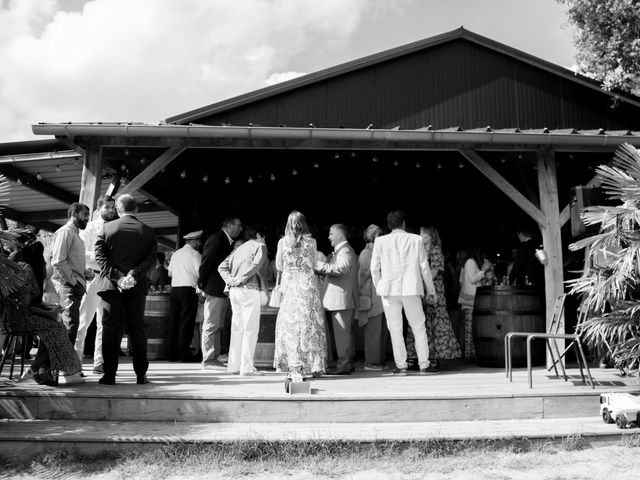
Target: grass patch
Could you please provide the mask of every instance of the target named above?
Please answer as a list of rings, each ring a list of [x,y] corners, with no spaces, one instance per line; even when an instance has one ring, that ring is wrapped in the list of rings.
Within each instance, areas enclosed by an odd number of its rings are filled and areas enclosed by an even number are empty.
[[[3,461],[0,471],[9,475],[43,478],[88,478],[106,475],[110,478],[162,479],[171,477],[190,478],[232,478],[274,476],[304,472],[320,478],[338,478],[352,473],[374,470],[388,473],[390,478],[401,472],[407,478],[419,478],[426,473],[438,476],[459,468],[468,474],[478,471],[493,472],[528,469],[538,464],[557,473],[555,469],[559,466],[565,467],[570,458],[589,458],[589,445],[580,435],[571,435],[560,442],[549,440],[479,440],[451,441],[437,440],[414,442],[385,441],[365,442],[339,441],[242,441],[207,444],[169,444],[150,449],[111,450],[92,455],[82,454],[73,450],[51,450],[24,461]],[[636,439],[618,447],[633,452],[624,454],[630,458],[638,455],[639,441],[636,435]]]

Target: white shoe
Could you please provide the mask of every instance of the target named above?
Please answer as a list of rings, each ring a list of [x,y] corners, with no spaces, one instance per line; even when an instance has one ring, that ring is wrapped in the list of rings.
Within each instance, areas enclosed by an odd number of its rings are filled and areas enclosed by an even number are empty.
[[[215,359],[218,361],[222,363],[224,363],[228,361],[228,355],[226,354],[221,354]]]
[[[86,379],[82,373],[83,372],[79,372],[71,375],[60,375],[59,380],[59,385],[67,385],[80,384],[85,383]]]
[[[35,373],[29,366],[24,372],[18,381],[21,382],[33,379]]]
[[[264,373],[256,369],[252,370],[254,371],[246,372],[242,372],[241,371],[240,376],[264,376]]]

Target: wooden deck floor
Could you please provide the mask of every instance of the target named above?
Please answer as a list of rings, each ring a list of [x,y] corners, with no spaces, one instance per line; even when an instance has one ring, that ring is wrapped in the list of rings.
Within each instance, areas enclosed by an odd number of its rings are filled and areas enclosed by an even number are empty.
[[[513,382],[509,382],[503,369],[479,367],[471,363],[462,361],[443,362],[441,374],[425,376],[410,373],[406,376],[394,376],[387,370],[380,372],[363,371],[361,365],[357,365],[357,370],[350,376],[327,376],[311,380],[311,394],[308,399],[384,399],[407,398],[476,398],[500,396],[581,395],[613,391],[640,392],[640,384],[635,376],[624,376],[616,369],[591,368],[595,389],[583,384],[578,369],[571,366],[567,369],[569,381],[550,373],[543,367],[534,367],[533,388],[528,388],[526,368],[514,369]],[[21,392],[33,394],[45,393],[51,395],[149,396],[204,398],[282,399],[288,397],[283,390],[284,375],[265,368],[263,376],[255,377],[228,375],[222,370],[201,371],[200,364],[171,363],[160,361],[150,363],[148,376],[152,383],[141,386],[135,384],[135,378],[130,361],[126,358],[120,365],[116,386],[104,386],[97,383],[101,375],[92,374],[90,365],[85,364],[86,383],[78,386],[58,387],[41,386],[32,381],[22,382],[9,381],[6,377],[6,369],[0,381],[0,394],[8,392]]]

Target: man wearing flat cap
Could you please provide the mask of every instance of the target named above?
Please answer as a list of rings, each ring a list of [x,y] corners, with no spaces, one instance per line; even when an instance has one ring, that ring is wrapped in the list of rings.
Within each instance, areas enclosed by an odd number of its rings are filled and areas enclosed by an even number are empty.
[[[189,232],[184,238],[186,242],[184,246],[176,251],[171,258],[168,269],[168,273],[171,278],[169,339],[169,360],[184,362],[200,361],[190,353],[190,345],[192,340],[197,311],[198,301],[196,290],[201,262],[201,256],[200,251],[203,231]]]

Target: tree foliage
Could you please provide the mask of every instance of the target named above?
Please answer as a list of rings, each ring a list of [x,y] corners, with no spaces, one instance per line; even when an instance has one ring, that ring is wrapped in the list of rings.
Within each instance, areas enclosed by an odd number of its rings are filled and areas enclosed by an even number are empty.
[[[640,0],[556,0],[568,8],[569,22],[576,28],[574,39],[578,52],[576,58],[579,72],[596,79],[601,82],[604,89],[609,90],[619,89],[625,92],[640,95]]]
[[[617,151],[611,164],[598,167],[597,172],[603,181],[602,188],[609,198],[621,203],[616,206],[594,206],[585,208],[582,217],[586,225],[599,225],[600,233],[570,245],[571,250],[586,249],[585,268],[581,277],[570,282],[572,292],[581,295],[581,312],[587,319],[581,324],[580,331],[587,342],[609,351],[615,364],[621,368],[635,367],[640,359],[640,151],[625,143]]]

